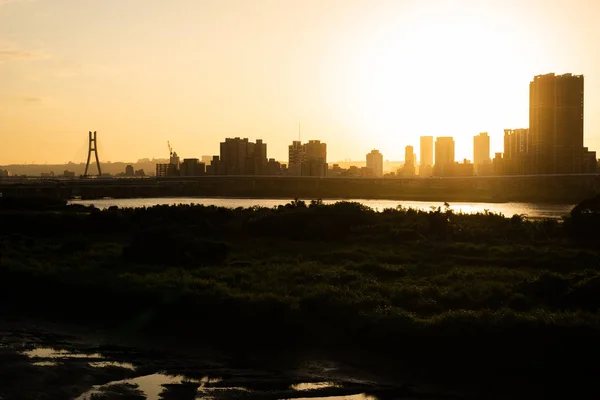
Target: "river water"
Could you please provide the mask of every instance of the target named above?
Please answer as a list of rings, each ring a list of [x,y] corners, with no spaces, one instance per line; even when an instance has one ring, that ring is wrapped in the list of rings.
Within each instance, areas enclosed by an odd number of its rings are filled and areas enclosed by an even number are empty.
[[[270,208],[287,204],[291,200],[258,198],[219,198],[191,197],[179,197],[175,198],[155,198],[121,199],[77,200],[69,202],[72,204],[93,205],[101,209],[105,209],[112,206],[117,206],[121,208],[129,208],[150,207],[158,205],[199,204],[210,206],[211,205],[230,208],[259,206]],[[547,218],[558,219],[568,214],[574,206],[566,204],[512,203],[494,203],[459,202],[450,204],[450,208],[455,212],[474,213],[489,211],[502,214],[509,217],[515,214],[522,214],[533,219]],[[443,207],[443,202],[409,201],[384,200],[350,199],[346,199],[342,201],[358,202],[377,211],[381,211],[387,208],[403,207],[424,210],[429,210],[433,207]],[[343,200],[336,199],[324,199],[323,202],[327,204],[333,203]]]

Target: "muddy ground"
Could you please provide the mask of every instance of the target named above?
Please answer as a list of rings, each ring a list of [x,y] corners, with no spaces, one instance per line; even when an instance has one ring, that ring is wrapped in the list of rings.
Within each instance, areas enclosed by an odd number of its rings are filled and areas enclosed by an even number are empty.
[[[35,324],[30,321],[0,322],[0,400],[25,399],[162,399],[166,400],[221,399],[327,399],[336,400],[439,399],[466,398],[462,396],[434,393],[429,390],[417,389],[408,382],[392,381],[376,377],[358,369],[310,355],[267,354],[263,358],[255,354],[235,357],[216,350],[206,343],[179,349],[177,344],[160,344],[116,337],[100,332],[90,332],[78,328]]]

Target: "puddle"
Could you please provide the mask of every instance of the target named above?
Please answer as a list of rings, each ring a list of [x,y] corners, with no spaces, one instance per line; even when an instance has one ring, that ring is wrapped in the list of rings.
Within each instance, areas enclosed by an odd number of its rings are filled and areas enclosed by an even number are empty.
[[[337,388],[342,386],[334,382],[313,382],[311,383],[300,383],[289,386],[292,390],[301,391],[317,390],[321,389],[332,388]]]
[[[35,349],[22,352],[22,354],[30,358],[58,359],[64,359],[68,358],[75,359],[100,359],[105,358],[100,354],[96,353],[90,354],[81,353],[77,353],[66,350],[57,349],[51,348],[35,348]]]
[[[44,367],[53,367],[58,365],[58,363],[54,361],[39,361],[41,362],[36,362],[32,363],[33,366]]]
[[[97,362],[90,362],[88,363],[90,367],[99,368],[115,367],[120,368],[132,370],[135,370],[135,366],[133,364],[129,363],[118,362],[108,361],[101,361]]]
[[[358,395],[335,396],[321,397],[302,398],[284,399],[280,400],[379,400],[377,397],[369,395],[363,394],[356,394]]]
[[[159,400],[161,394],[165,389],[164,385],[193,384],[198,384],[198,394],[205,394],[209,392],[221,390],[248,391],[244,388],[223,387],[225,388],[205,388],[206,383],[216,383],[221,382],[221,378],[216,378],[204,377],[200,380],[190,379],[183,376],[172,376],[159,373],[120,381],[111,382],[107,384],[95,387],[90,391],[78,397],[76,400],[91,400],[93,395],[101,393],[102,389],[117,385],[122,385],[124,384],[136,386],[139,391],[149,400]]]

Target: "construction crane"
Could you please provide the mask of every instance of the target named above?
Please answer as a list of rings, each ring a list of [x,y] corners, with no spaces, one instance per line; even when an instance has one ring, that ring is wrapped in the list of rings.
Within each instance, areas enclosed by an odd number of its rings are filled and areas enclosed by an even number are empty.
[[[168,144],[169,154],[171,158],[173,155],[173,150],[171,146],[169,141],[167,142]]]

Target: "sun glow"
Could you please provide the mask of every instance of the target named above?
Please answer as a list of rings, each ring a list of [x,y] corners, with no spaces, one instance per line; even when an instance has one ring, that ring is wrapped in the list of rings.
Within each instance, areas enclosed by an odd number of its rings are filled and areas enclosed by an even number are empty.
[[[377,30],[370,36],[360,40],[352,55],[345,83],[353,88],[353,93],[344,100],[354,122],[364,134],[364,141],[382,150],[386,158],[403,159],[404,146],[413,145],[418,155],[419,135],[451,136],[455,138],[457,159],[472,158],[472,137],[480,132],[494,133],[495,144],[501,145],[503,128],[528,125],[528,84],[530,77],[522,64],[506,63],[505,59],[523,59],[515,34],[499,30],[497,26],[485,20],[478,20],[449,9],[425,18],[423,12],[415,12],[415,22],[409,25],[389,24]],[[506,104],[519,103],[520,112],[510,115],[505,112]]]

